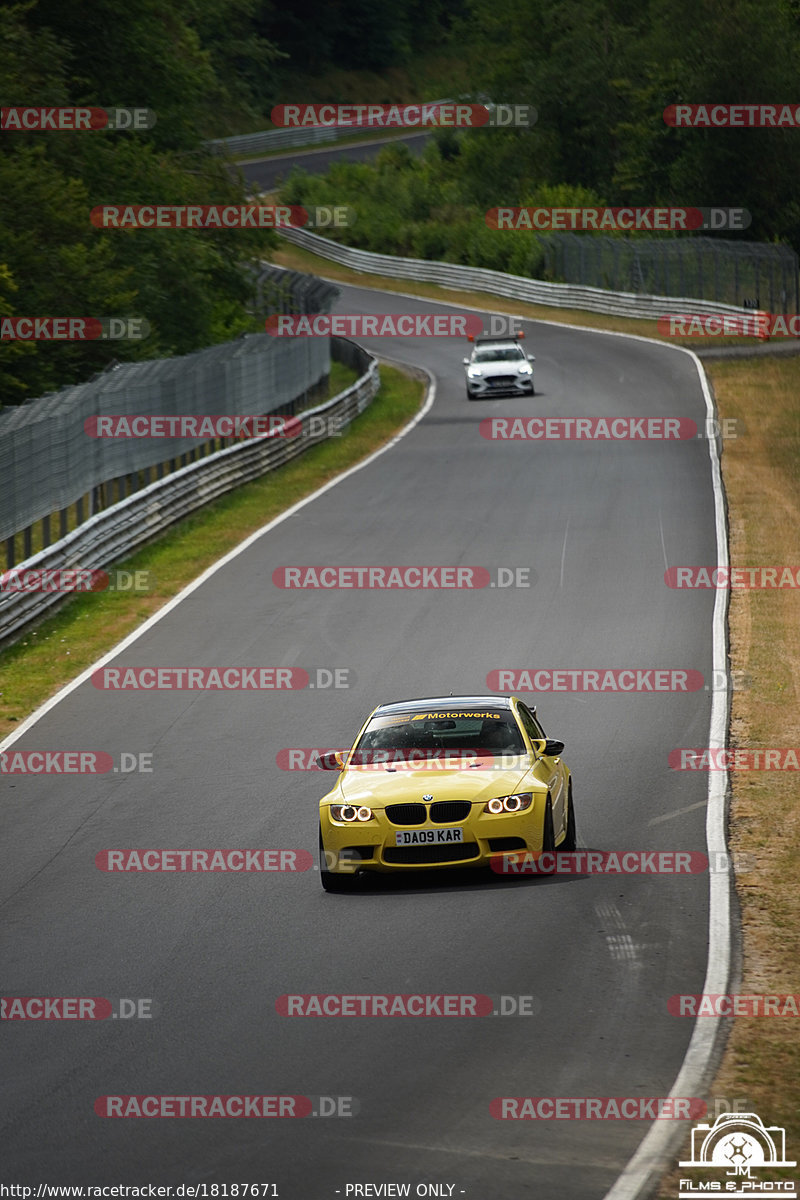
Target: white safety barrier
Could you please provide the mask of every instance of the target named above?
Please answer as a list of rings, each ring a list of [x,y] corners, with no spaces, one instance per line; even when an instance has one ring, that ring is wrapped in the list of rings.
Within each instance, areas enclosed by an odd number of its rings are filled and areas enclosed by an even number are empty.
[[[671,313],[697,313],[702,314],[741,313],[753,317],[754,310],[704,300],[618,292],[580,285],[553,283],[508,274],[490,269],[449,263],[399,257],[350,248],[332,240],[302,229],[280,229],[280,236],[302,248],[351,269],[367,273],[431,283],[462,291],[481,291],[518,301],[553,307],[581,309],[597,313],[638,318],[655,318]]]
[[[277,128],[219,139],[210,140],[206,144],[213,152],[238,157],[325,144],[362,134],[379,133],[388,136],[402,131],[396,128],[386,129],[355,125],[353,127],[341,126],[310,126],[302,128]],[[450,103],[449,100],[425,101],[426,105]],[[410,127],[404,131],[409,135],[425,131]]]
[[[84,570],[109,570],[109,565],[125,557],[177,521],[221,495],[276,468],[312,446],[341,431],[370,404],[379,390],[378,360],[345,339],[335,339],[364,372],[354,384],[330,400],[291,419],[302,423],[302,432],[294,437],[265,437],[249,439],[198,460],[170,474],[91,517],[70,534],[13,568],[21,576],[27,571]],[[12,640],[51,607],[66,598],[62,592],[34,591],[0,591],[0,645]]]

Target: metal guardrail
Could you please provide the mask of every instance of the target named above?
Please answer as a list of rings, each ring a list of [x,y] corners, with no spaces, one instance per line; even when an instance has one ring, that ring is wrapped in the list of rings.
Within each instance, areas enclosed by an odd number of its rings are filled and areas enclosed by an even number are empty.
[[[332,428],[343,429],[372,402],[379,388],[378,362],[371,354],[346,339],[331,339],[336,359],[363,371],[357,382],[323,404],[296,415],[303,431],[295,437],[267,437],[250,439],[187,465],[91,517],[71,533],[18,565],[14,571],[104,570],[193,511],[213,501],[217,497],[280,466],[331,435]],[[0,645],[8,643],[65,597],[64,593],[40,591],[0,592]]]
[[[144,414],[208,416],[221,413],[236,416],[265,414],[290,415],[313,400],[313,389],[330,374],[330,354],[328,340],[275,338],[262,331],[181,356],[114,364],[90,380],[0,411],[0,540],[6,541],[6,567],[33,554],[34,527],[41,524],[42,546],[52,543],[51,524],[56,524],[62,537],[67,533],[68,509],[76,504],[78,523],[115,499],[119,500],[162,474],[201,456],[219,445],[198,445],[198,440],[179,436],[152,438],[87,437],[85,421],[109,415],[132,417]],[[339,290],[320,279],[263,263],[252,265],[253,314],[330,312]]]
[[[333,142],[344,136],[352,136],[352,131],[343,131],[333,127],[309,127],[305,129],[274,129],[209,141],[205,144],[215,153],[245,156],[256,153],[311,146]]]
[[[207,141],[205,145],[215,153],[246,156],[261,152],[266,153],[281,150],[325,144],[364,133],[378,133],[391,134],[399,131],[399,127],[384,129],[360,125],[349,127],[328,127],[310,126],[303,128],[279,128]],[[451,101],[442,99],[424,102],[428,104],[443,104]],[[424,131],[410,127],[404,132],[411,134]]]
[[[508,274],[490,269],[441,262],[398,257],[350,248],[332,240],[302,229],[280,229],[280,236],[306,250],[357,271],[437,284],[453,289],[481,291],[519,301],[559,308],[574,308],[602,314],[651,319],[668,313],[689,312],[703,314],[740,313],[753,316],[754,310],[706,300],[609,291],[582,285],[552,283]]]

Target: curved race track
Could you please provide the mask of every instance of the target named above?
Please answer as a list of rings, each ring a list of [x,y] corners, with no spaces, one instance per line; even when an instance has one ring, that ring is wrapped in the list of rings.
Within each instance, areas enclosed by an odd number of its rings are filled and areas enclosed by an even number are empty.
[[[398,137],[389,137],[342,147],[334,145],[308,150],[294,149],[284,153],[249,162],[243,162],[239,165],[251,188],[266,192],[276,188],[287,176],[294,165],[310,174],[325,173],[332,165],[344,162],[367,162],[373,160],[390,143],[402,143],[414,155],[420,155],[431,136],[430,131]]]
[[[300,874],[104,874],[93,865],[98,850],[117,847],[300,847],[316,852],[317,802],[332,776],[278,769],[280,748],[344,744],[375,703],[416,696],[483,692],[487,673],[497,667],[695,667],[710,679],[713,593],[671,591],[662,581],[666,564],[717,562],[708,442],[488,442],[477,427],[486,415],[667,416],[706,420],[703,396],[691,358],[653,343],[528,322],[526,347],[537,355],[537,397],[468,404],[463,393],[462,343],[446,340],[365,341],[370,348],[434,373],[437,393],[431,411],[398,444],[257,539],[122,651],[113,665],[340,667],[352,672],[350,689],[280,692],[101,692],[86,682],[53,707],[15,743],[15,749],[83,748],[154,753],[152,775],[3,779],[3,914],[16,945],[6,952],[4,995],[153,997],[157,1015],[149,1021],[5,1023],[7,1104],[3,1133],[9,1178],[36,1183],[277,1183],[283,1200],[334,1200],[351,1183],[444,1184],[471,1200],[586,1200],[603,1197],[649,1128],[643,1121],[497,1121],[488,1112],[494,1096],[667,1096],[681,1066],[692,1028],[666,1011],[669,995],[703,990],[708,920],[708,876],[601,876],[511,880],[460,873],[381,881],[355,896],[325,896],[315,870]],[[673,747],[707,744],[711,691],[686,694],[531,695],[549,736],[563,738],[574,779],[580,845],[608,849],[703,850],[707,772],[671,772],[666,758]],[[351,1120],[104,1120],[92,1111],[95,1096],[150,1094],[284,1093],[357,1097],[360,1112]],[[530,566],[533,587],[463,591],[285,591],[270,581],[280,565],[323,563]],[[276,1014],[275,998],[285,992],[533,994],[538,1015],[503,1019],[290,1019]],[[338,310],[416,312],[441,306],[343,287]]]

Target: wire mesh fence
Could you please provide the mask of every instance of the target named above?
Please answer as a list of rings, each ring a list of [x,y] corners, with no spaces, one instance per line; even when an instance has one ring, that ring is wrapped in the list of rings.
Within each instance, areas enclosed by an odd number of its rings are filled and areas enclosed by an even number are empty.
[[[589,234],[555,233],[541,236],[547,276],[550,281],[598,287],[615,291],[694,298],[777,312],[798,312],[800,303],[800,289],[798,283],[798,255],[790,246],[705,237],[677,238],[630,238]]]
[[[263,317],[277,313],[308,314],[329,311],[333,300],[339,292],[331,284],[314,276],[275,267],[271,264],[261,263],[254,270],[254,303],[257,314]]]
[[[356,382],[301,413],[292,423],[292,437],[253,437],[211,453],[200,461],[194,461],[105,508],[7,573],[0,573],[0,647],[12,642],[35,621],[78,591],[95,590],[93,584],[109,580],[108,569],[183,518],[247,482],[258,479],[333,436],[339,436],[369,406],[379,391],[380,379],[377,360],[360,346],[346,339],[331,338],[331,359],[352,368]],[[55,581],[68,577],[69,585],[61,589]],[[131,571],[120,573],[132,579]]]
[[[330,341],[325,338],[277,338],[261,332],[181,357],[113,365],[94,379],[0,412],[0,540],[6,541],[6,567],[29,556],[34,544],[45,546],[97,512],[159,478],[238,439],[185,437],[92,436],[92,420],[100,417],[173,416],[287,416],[304,409],[326,381],[330,371]],[[281,304],[280,312],[329,312],[339,290],[321,280],[263,265],[257,276],[258,303]]]

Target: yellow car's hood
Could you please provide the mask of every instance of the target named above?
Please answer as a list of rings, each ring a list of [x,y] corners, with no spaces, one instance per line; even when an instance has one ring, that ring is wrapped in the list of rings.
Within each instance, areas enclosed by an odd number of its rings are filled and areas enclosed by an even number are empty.
[[[401,765],[394,770],[388,767],[353,767],[346,770],[340,778],[339,784],[342,797],[352,804],[368,804],[373,808],[400,802],[420,801],[424,795],[432,795],[435,800],[461,800],[482,801],[524,790],[520,785],[527,780],[527,791],[537,786],[537,782],[530,774],[532,763],[526,756],[513,756],[514,766],[491,766],[491,759],[481,760],[481,765],[447,769],[417,768]]]

